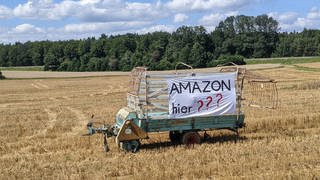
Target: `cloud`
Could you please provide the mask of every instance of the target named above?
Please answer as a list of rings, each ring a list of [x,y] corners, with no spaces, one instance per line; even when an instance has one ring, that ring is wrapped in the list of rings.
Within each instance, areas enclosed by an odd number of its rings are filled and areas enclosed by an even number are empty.
[[[147,20],[154,19],[158,19],[163,17],[167,17],[169,14],[162,10],[162,5],[160,1],[154,4],[150,3],[131,2],[127,2],[122,0],[82,0],[78,1],[72,0],[64,0],[55,4],[52,0],[28,0],[26,3],[20,4],[16,6],[13,10],[14,17],[30,19],[53,20],[61,20],[67,18],[75,18],[81,21],[86,22],[104,22],[130,20],[143,19]],[[11,9],[7,8],[5,9],[0,7],[0,18],[3,10],[10,11]]]
[[[12,16],[12,12],[11,9],[5,6],[0,5],[0,19],[6,19],[11,17]]]
[[[22,42],[31,41],[42,40],[46,40],[47,38],[46,30],[42,28],[34,26],[35,25],[24,23],[26,24],[22,24],[15,26],[17,27],[9,28],[3,28],[3,30],[2,32],[0,27],[0,43],[5,43]]]
[[[26,2],[27,3],[17,5],[13,10],[14,17],[24,19],[48,20],[59,20],[66,17],[71,16],[78,10],[79,10],[79,6],[76,5],[79,4],[73,1],[63,1],[59,3],[55,4],[52,0],[30,0]]]
[[[218,13],[214,13],[212,14],[203,16],[199,21],[200,24],[203,25],[216,25],[221,21],[225,19],[226,15],[225,15]]]
[[[239,9],[239,8],[257,1],[258,0],[230,0],[226,1],[216,0],[173,0],[169,1],[164,4],[159,0],[155,3],[130,2],[122,0],[82,0],[78,1],[72,0],[64,0],[58,3],[55,3],[51,0],[28,0],[25,4],[20,4],[16,7],[13,10],[15,17],[37,19],[60,20],[64,18],[73,17],[85,22],[104,22],[117,21],[143,19],[149,20],[154,19],[159,19],[170,16],[175,12],[202,11],[212,10],[219,11]]]
[[[0,35],[2,33],[6,33],[8,30],[8,28],[0,26]]]
[[[287,12],[281,13],[275,12],[272,12],[268,13],[268,16],[270,16],[274,18],[280,22],[281,23],[292,23],[297,19],[298,15],[296,12]]]
[[[81,39],[91,37],[99,37],[103,33],[116,35],[120,34],[131,33],[145,34],[146,33],[160,31],[171,32],[175,31],[177,27],[170,25],[155,25],[150,22],[138,21],[134,21],[132,22],[112,22],[100,23],[102,22],[94,23],[90,23],[68,24],[63,27],[53,28],[54,27],[46,28],[40,28],[35,26],[31,24],[22,24],[15,27],[6,31],[6,29],[0,29],[0,43],[10,43],[18,41],[21,42],[31,41],[50,40],[58,40]]]
[[[307,16],[308,19],[314,19],[319,20],[320,18],[320,12],[319,8],[315,7],[313,7],[309,12]]]
[[[53,4],[50,8],[46,10],[46,14],[42,15],[47,19],[52,20],[61,20],[70,17],[72,17],[79,13],[84,12],[82,11],[86,8],[84,6],[82,10],[79,2],[69,1],[62,1],[62,2],[57,4]]]
[[[174,18],[174,22],[176,23],[180,23],[186,21],[188,18],[188,16],[184,14],[180,13],[179,13],[175,15]]]
[[[16,8],[15,7],[13,11],[15,16],[24,17],[32,17],[36,15],[37,15],[37,9],[33,7],[33,2],[30,1],[24,4],[19,4]]]
[[[102,22],[94,23],[86,23],[74,24],[70,24],[66,25],[63,29],[63,32],[68,33],[78,33],[95,32],[99,33],[101,32],[105,32],[112,33],[118,31],[122,31],[128,29],[137,29],[137,27],[144,27],[151,24],[150,22],[140,21],[135,21],[127,22],[121,21],[119,22],[114,22],[100,23]]]
[[[27,24],[22,24],[17,26],[13,29],[14,34],[15,33],[35,33],[44,32],[44,30],[38,27],[33,26],[35,25]]]
[[[297,18],[298,14],[294,12],[288,12],[284,13],[279,16],[279,21],[280,21],[284,23],[290,23]]]
[[[163,31],[166,32],[171,32],[175,31],[177,27],[176,27],[172,25],[153,25],[155,26],[147,27],[134,31],[139,34],[143,34],[151,32]]]
[[[289,26],[290,29],[302,30],[303,28],[314,29],[318,29],[320,26],[320,18],[316,19],[311,19],[307,17],[305,18],[299,18],[295,21],[293,25]]]
[[[256,2],[256,0],[210,0],[173,0],[166,3],[166,7],[172,10],[178,11],[179,12],[194,11],[213,10],[218,11],[231,10],[235,10],[248,5],[252,3]]]
[[[158,19],[169,15],[168,13],[164,13],[154,5],[147,3],[131,3],[125,2],[127,3],[120,2],[112,6],[106,2],[101,4],[93,4],[81,9],[85,9],[81,11],[82,12],[75,15],[77,17],[81,20],[87,22],[100,22],[123,21],[127,21],[144,20],[148,20],[146,21]]]
[[[198,22],[199,24],[204,26],[209,30],[213,30],[215,26],[216,26],[220,23],[219,22],[224,20],[229,16],[234,16],[238,15],[238,11],[231,11],[223,14],[221,13],[214,13],[207,15],[204,16],[198,20]]]
[[[297,13],[293,12],[283,12],[285,13],[272,12],[268,14],[270,16],[277,20],[281,29],[281,31],[291,31],[296,30],[294,31],[299,31],[303,30],[303,28],[315,29],[320,27],[320,10],[316,7],[312,7],[309,11],[305,17],[299,17]]]
[[[19,4],[12,10],[15,17],[33,19],[48,19],[48,14],[54,7],[52,0],[28,0],[27,2],[23,4]]]
[[[189,25],[203,25],[208,31],[212,31],[217,25],[227,17],[233,15],[238,15],[244,8],[248,9],[248,6],[257,5],[257,2],[263,2],[266,0],[162,0],[152,1],[124,0],[26,0],[12,8],[10,8],[4,5],[0,5],[0,20],[5,21],[0,28],[0,43],[19,41],[24,42],[28,40],[60,40],[85,38],[94,36],[98,37],[102,33],[111,34],[138,33],[140,34],[157,31],[166,31],[171,32],[175,31],[178,25],[189,23]],[[285,12],[270,12],[268,15],[273,17],[278,21],[282,31],[303,30],[304,27],[309,28],[320,28],[320,11],[318,7],[312,7],[304,17],[293,11]],[[38,27],[32,23],[46,24]],[[52,22],[52,27],[44,27]]]

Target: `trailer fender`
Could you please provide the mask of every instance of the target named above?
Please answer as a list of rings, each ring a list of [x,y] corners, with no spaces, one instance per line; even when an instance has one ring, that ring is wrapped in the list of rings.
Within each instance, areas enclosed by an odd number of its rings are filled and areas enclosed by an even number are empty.
[[[119,132],[116,137],[116,142],[118,145],[119,147],[119,143],[123,141],[136,140],[143,139],[147,138],[147,134],[144,130],[139,127],[131,120],[126,120],[123,124],[119,131]]]

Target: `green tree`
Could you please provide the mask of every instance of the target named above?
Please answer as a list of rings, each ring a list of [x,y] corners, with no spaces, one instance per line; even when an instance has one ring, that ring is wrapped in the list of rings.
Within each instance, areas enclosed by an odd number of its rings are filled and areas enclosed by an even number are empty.
[[[119,64],[119,69],[123,71],[130,71],[132,69],[131,62],[132,52],[129,50],[127,50],[123,57],[120,59]]]
[[[109,60],[109,61],[108,65],[110,70],[113,71],[119,70],[118,63],[119,65],[118,59],[115,57],[111,57]]]
[[[44,65],[45,63],[44,69],[47,70],[57,70],[60,64],[57,57],[56,57],[54,53],[50,52],[49,52],[45,55],[44,60]]]
[[[77,42],[72,40],[73,41],[68,41],[64,47],[63,51],[64,53],[64,57],[67,58],[74,59],[72,58],[77,58],[78,56],[77,51],[78,53],[77,49],[78,51],[78,46]]]
[[[181,61],[196,67],[204,67],[215,64],[217,60],[225,56],[237,57],[239,55],[247,58],[258,57],[309,56],[320,55],[320,30],[305,29],[301,32],[279,32],[278,22],[271,17],[266,15],[252,16],[238,15],[240,16],[231,16],[220,22],[212,32],[208,32],[203,26],[181,26],[171,33],[165,32],[154,32],[140,35],[136,34],[112,35],[108,36],[103,33],[99,38],[91,37],[80,40],[54,41],[46,41],[18,43],[4,45],[0,43],[0,66],[14,66],[45,65],[45,70],[86,71],[122,70],[127,71],[136,66],[146,66],[151,70],[169,69],[174,67],[177,62]]]
[[[8,52],[10,47],[6,45],[1,45],[0,43],[0,66],[8,66],[8,61],[9,59],[8,54],[9,56]]]
[[[91,43],[92,44],[90,49],[90,53],[91,57],[96,57],[100,58],[101,57],[105,57],[106,54],[105,53],[104,48],[105,40],[103,39],[99,40],[96,40]]]
[[[84,54],[88,54],[90,51],[91,44],[91,40],[92,39],[88,38],[84,40],[82,40],[78,42],[77,53],[79,56],[83,56]]]
[[[232,63],[239,65],[243,65],[247,63],[244,60],[243,56],[237,55],[223,55],[221,56],[216,60],[213,60],[208,64],[209,66],[214,67],[218,65],[230,65]]]
[[[89,55],[87,54],[85,54],[81,56],[80,59],[80,64],[79,71],[87,71],[88,66],[87,65],[89,61]]]
[[[192,63],[191,63],[193,67],[202,68],[202,67],[206,67],[207,61],[208,61],[207,57],[207,53],[206,53],[205,49],[200,43],[196,42],[193,46],[191,52],[191,59]]]

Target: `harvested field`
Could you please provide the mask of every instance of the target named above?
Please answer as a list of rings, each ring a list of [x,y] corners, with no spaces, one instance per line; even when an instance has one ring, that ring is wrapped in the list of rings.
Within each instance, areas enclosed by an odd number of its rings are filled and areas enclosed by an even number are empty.
[[[259,70],[259,74],[264,74],[278,81],[280,108],[275,110],[244,107],[247,127],[240,132],[240,139],[236,144],[233,139],[233,133],[224,130],[208,132],[211,138],[202,144],[189,149],[181,145],[177,146],[170,144],[167,133],[153,134],[149,140],[143,140],[141,150],[135,154],[120,152],[111,138],[109,142],[111,151],[106,154],[103,150],[102,136],[97,135],[89,137],[80,136],[86,132],[85,126],[91,114],[95,114],[94,121],[98,122],[113,123],[115,115],[120,108],[126,105],[126,96],[128,76],[117,76],[44,79],[26,79],[4,80],[0,81],[0,179],[170,179],[194,179],[198,178],[237,179],[247,178],[252,179],[320,179],[320,72],[311,72],[298,70],[288,66],[281,68],[274,66],[264,70]],[[25,72],[24,76],[28,77],[33,72]]]
[[[9,70],[11,71],[6,70],[2,70],[3,75],[8,78],[24,79],[37,78],[61,78],[82,77],[89,77],[104,76],[129,75],[129,72],[121,72],[117,71],[113,72],[66,72],[38,71],[19,71]],[[274,68],[283,67],[279,64],[260,64],[256,65],[253,65],[245,66],[249,69],[263,69]],[[214,70],[216,68],[204,68],[202,69],[197,69],[194,71],[207,72]]]
[[[310,63],[296,64],[303,67],[314,68],[320,68],[320,62],[315,62],[317,63]]]
[[[17,71],[9,70],[11,71],[3,70],[2,71],[4,76],[8,78],[17,78],[21,79],[38,78],[61,78],[80,77],[88,77],[103,76],[122,75],[128,75],[128,72],[60,72],[54,71],[56,72],[48,71]]]

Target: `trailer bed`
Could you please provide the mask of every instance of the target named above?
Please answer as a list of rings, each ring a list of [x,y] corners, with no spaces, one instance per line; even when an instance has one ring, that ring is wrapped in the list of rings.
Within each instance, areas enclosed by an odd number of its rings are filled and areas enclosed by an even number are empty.
[[[179,119],[157,118],[160,117],[164,117],[166,113],[162,112],[158,112],[156,113],[149,113],[150,117],[148,120],[140,120],[140,124],[141,128],[147,132],[175,131],[196,130],[200,130],[223,129],[234,129],[241,128],[244,124],[244,114],[236,115],[211,116],[203,117],[199,117]]]

